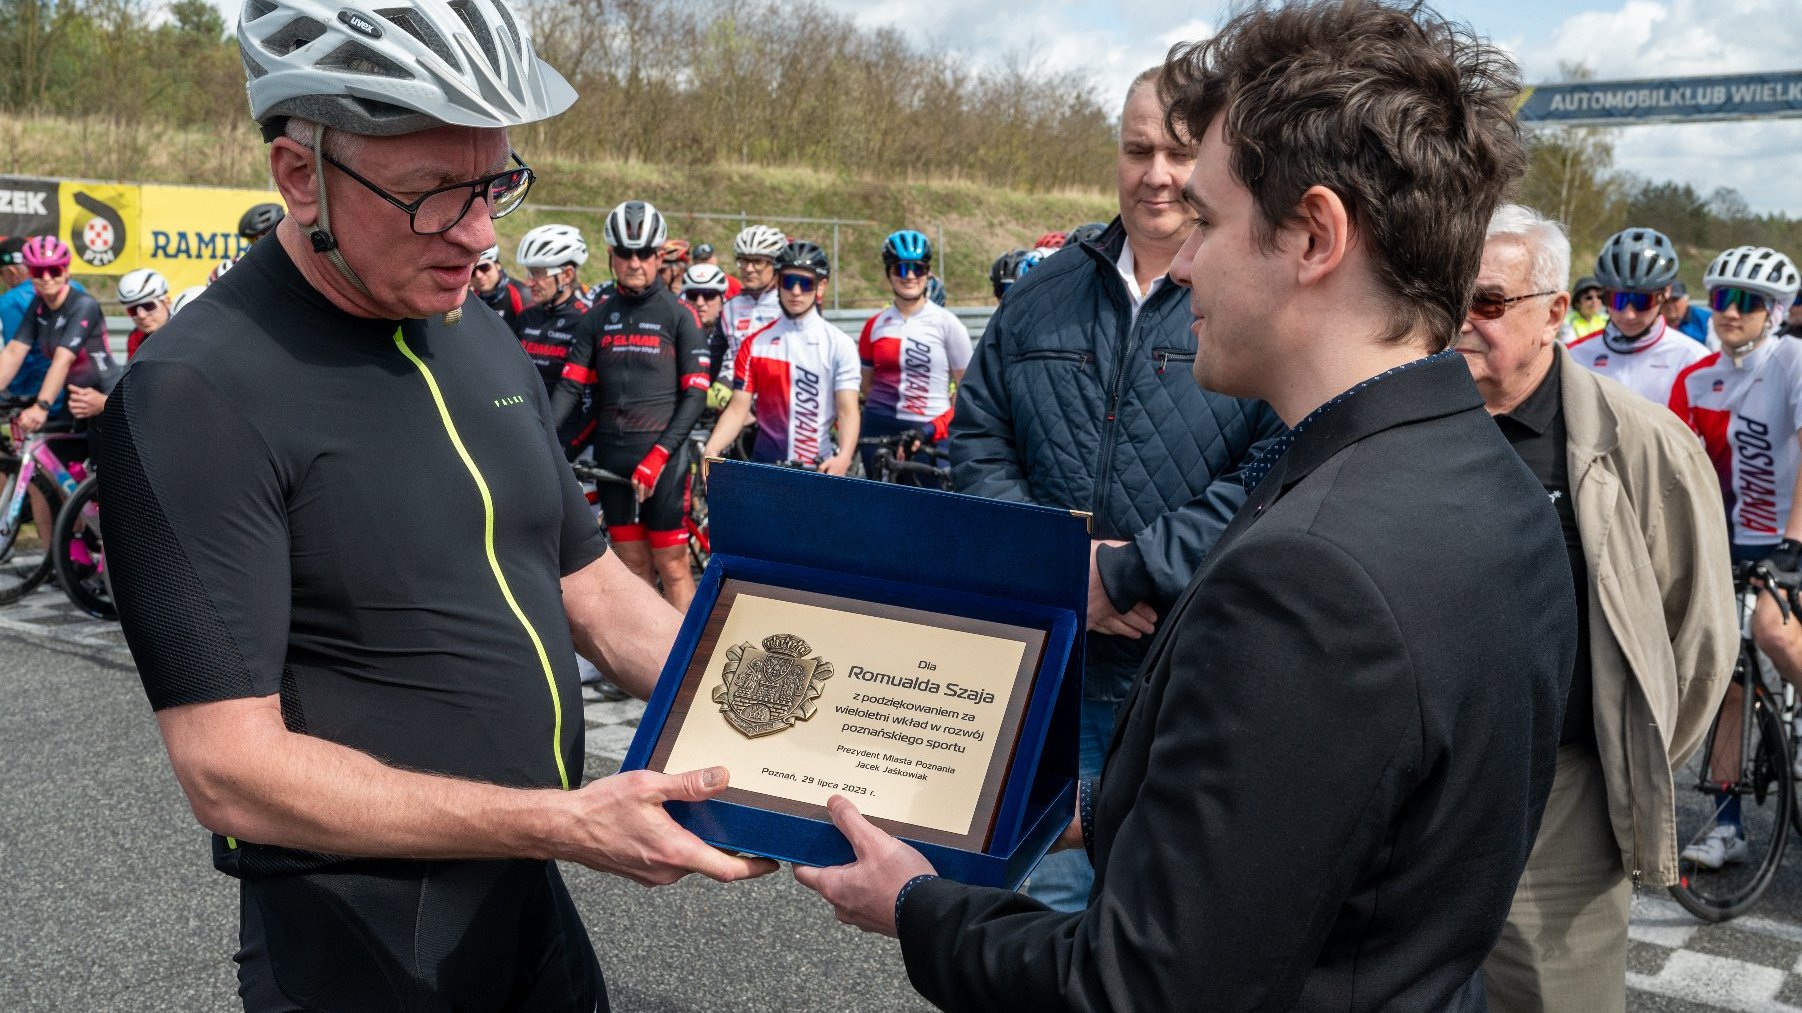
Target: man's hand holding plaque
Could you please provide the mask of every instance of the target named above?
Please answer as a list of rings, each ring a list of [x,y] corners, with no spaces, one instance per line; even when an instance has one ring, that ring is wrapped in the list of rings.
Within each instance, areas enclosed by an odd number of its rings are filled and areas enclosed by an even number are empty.
[[[728,786],[729,774],[722,766],[674,774],[636,770],[597,780],[566,795],[569,823],[548,829],[555,844],[549,857],[571,861],[648,886],[669,885],[693,871],[723,883],[753,878],[775,871],[777,864],[769,860],[731,856],[705,843],[673,821],[662,804],[667,801],[697,802],[716,796]]]
[[[937,874],[933,866],[915,849],[880,830],[863,817],[851,802],[841,796],[833,796],[827,804],[833,823],[853,846],[857,861],[847,865],[825,868],[795,866],[795,879],[831,903],[839,922],[892,937],[897,935],[896,914],[897,899],[902,888],[916,876]]]

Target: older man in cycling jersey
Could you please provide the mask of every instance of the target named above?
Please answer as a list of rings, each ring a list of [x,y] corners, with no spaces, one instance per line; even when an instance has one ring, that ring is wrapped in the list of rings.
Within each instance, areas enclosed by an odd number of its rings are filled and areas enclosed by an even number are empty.
[[[1577,366],[1557,339],[1568,305],[1569,242],[1559,225],[1520,205],[1506,205],[1491,219],[1473,305],[1456,342],[1497,425],[1546,491],[1561,523],[1575,593],[1578,647],[1560,735],[1556,773],[1541,827],[1499,942],[1484,966],[1491,1008],[1503,1011],[1624,1009],[1629,901],[1634,881],[1659,888],[1677,881],[1674,767],[1698,747],[1725,686],[1738,642],[1725,540],[1712,470],[1695,439],[1674,415],[1625,387]]]
[[[577,648],[634,693],[649,694],[680,617],[610,554],[556,444],[543,385],[504,324],[467,292],[472,266],[496,237],[490,220],[522,203],[532,175],[511,153],[507,128],[559,114],[576,98],[568,84],[538,59],[505,0],[476,6],[421,0],[368,17],[302,0],[248,0],[238,26],[252,112],[270,141],[269,168],[291,214],[136,356],[109,403],[102,470],[114,583],[123,625],[177,776],[199,820],[214,832],[214,864],[241,881],[239,989],[248,1010],[607,1009],[607,994],[589,938],[556,869],[560,859],[657,885],[696,871],[727,881],[774,868],[717,852],[673,823],[661,802],[710,797],[726,784],[725,770],[624,774],[584,784]]]

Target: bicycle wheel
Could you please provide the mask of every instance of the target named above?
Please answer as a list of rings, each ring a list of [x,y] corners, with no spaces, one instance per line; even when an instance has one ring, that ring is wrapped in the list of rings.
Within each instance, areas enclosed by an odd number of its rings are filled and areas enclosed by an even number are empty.
[[[51,554],[58,581],[71,601],[79,608],[97,618],[112,620],[118,617],[105,567],[99,518],[97,476],[90,476],[79,485],[58,513],[54,528]]]
[[[26,501],[19,505],[18,517],[11,531],[0,532],[0,605],[15,602],[30,592],[51,575],[53,563],[50,547],[55,516],[64,498],[61,490],[43,471],[35,471],[26,492]],[[12,512],[18,472],[16,468],[0,476],[0,519]]]
[[[1726,921],[1743,913],[1755,903],[1774,878],[1787,843],[1794,798],[1789,748],[1780,717],[1767,690],[1760,684],[1755,686],[1746,767],[1738,771],[1736,782],[1724,785],[1709,775],[1717,740],[1734,741],[1733,727],[1740,713],[1740,694],[1730,693],[1699,751],[1675,774],[1679,850],[1700,841],[1712,831],[1721,805],[1714,795],[1718,788],[1739,799],[1747,849],[1743,857],[1713,871],[1695,862],[1679,859],[1679,882],[1670,888],[1674,899],[1694,916],[1708,922]],[[1741,678],[1735,684],[1743,688],[1749,683]],[[1739,671],[1746,671],[1743,654]]]
[[[710,556],[710,545],[708,523],[708,507],[706,497],[705,462],[697,446],[689,456],[690,475],[685,500],[685,512],[684,523],[689,534],[688,547],[691,569],[698,576],[704,571]]]

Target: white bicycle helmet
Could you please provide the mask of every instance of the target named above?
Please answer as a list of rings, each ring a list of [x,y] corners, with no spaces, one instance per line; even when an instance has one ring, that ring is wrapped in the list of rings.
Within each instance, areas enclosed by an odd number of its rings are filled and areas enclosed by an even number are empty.
[[[621,203],[610,212],[604,222],[603,235],[604,242],[608,247],[632,250],[653,250],[661,248],[667,240],[667,228],[664,218],[655,207],[647,202],[633,200]]]
[[[585,263],[588,257],[588,248],[579,230],[572,226],[561,224],[550,224],[537,227],[527,232],[519,242],[516,252],[516,260],[522,267],[552,269],[572,264],[579,266]]]
[[[215,265],[209,273],[207,279],[208,284],[215,283],[235,265],[236,259],[228,257],[222,260]]]
[[[179,313],[182,309],[196,300],[206,291],[207,285],[195,285],[184,290],[176,296],[171,306],[171,315]]]
[[[123,305],[128,307],[163,298],[168,295],[169,287],[166,278],[155,270],[147,268],[141,268],[129,272],[120,279],[117,288],[118,301]]]
[[[683,276],[683,287],[685,291],[689,290],[710,291],[722,293],[728,290],[727,277],[717,265],[703,263],[693,265],[686,270]]]
[[[578,96],[562,75],[539,58],[510,0],[409,0],[365,11],[331,0],[244,0],[239,16],[238,35],[252,117],[270,133],[273,120],[294,115],[355,134],[385,136],[409,133],[445,124],[475,127],[511,127],[545,119],[566,110]]]
[[[1707,289],[1730,286],[1745,289],[1764,296],[1773,304],[1765,322],[1765,332],[1768,336],[1782,323],[1802,288],[1802,276],[1788,256],[1769,248],[1749,246],[1740,246],[1723,252],[1714,259],[1705,272],[1703,282]]]
[[[484,250],[478,258],[478,263],[498,263],[500,259],[500,248],[498,243]]]
[[[743,229],[734,240],[734,250],[736,255],[762,257],[773,260],[779,256],[787,245],[786,236],[779,230],[766,225],[754,225]]]

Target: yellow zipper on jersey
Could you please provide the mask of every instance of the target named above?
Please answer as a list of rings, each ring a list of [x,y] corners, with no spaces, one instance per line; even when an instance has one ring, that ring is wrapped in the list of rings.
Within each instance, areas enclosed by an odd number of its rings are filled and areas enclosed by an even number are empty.
[[[480,495],[484,511],[484,546],[490,567],[503,597],[534,646],[549,690],[554,712],[553,753],[562,788],[568,791],[570,784],[561,751],[562,710],[552,666],[542,640],[517,601],[499,563],[494,541],[495,515],[493,500],[488,486],[477,465],[464,444],[432,371],[409,347],[401,329],[397,328],[393,339],[400,352],[418,369],[430,392],[449,440],[468,471]]]

